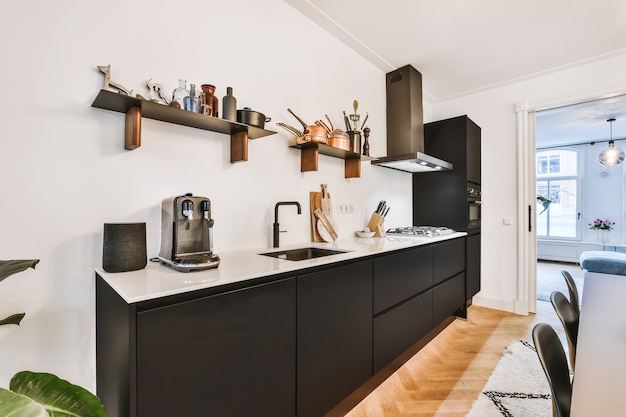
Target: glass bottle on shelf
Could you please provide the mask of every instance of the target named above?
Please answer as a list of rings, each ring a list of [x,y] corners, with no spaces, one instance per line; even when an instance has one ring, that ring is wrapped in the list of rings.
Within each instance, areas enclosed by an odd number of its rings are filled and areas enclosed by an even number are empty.
[[[210,84],[201,84],[201,88],[205,98],[205,104],[210,107],[212,111],[210,115],[217,117],[219,116],[218,106],[219,108],[219,100],[214,96],[215,90],[215,86]]]
[[[233,95],[233,91],[232,87],[227,87],[227,94],[223,97],[222,102],[222,110],[223,116],[222,114],[223,119],[229,120],[235,122],[237,121],[236,103],[236,99]]]
[[[195,88],[195,84],[191,83],[190,86],[190,90],[189,95],[183,98],[184,107],[182,107],[186,110],[198,113],[201,113],[202,107],[200,98],[196,95]]]
[[[177,102],[180,104],[180,108],[184,108],[184,106],[183,99],[190,94],[190,92],[187,88],[186,85],[187,81],[183,79],[179,79],[179,87],[174,90],[173,93],[172,100]]]

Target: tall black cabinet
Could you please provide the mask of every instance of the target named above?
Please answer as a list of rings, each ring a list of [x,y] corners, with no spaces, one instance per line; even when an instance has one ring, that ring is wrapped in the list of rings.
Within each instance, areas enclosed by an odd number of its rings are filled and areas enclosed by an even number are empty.
[[[468,192],[469,188],[480,192],[481,176],[481,128],[466,115],[424,124],[424,141],[425,153],[452,163],[454,166],[452,171],[417,173],[413,174],[413,225],[446,226],[458,231],[468,231],[466,249],[466,300],[470,300],[480,289],[480,246],[481,240],[480,227],[467,228],[470,222]],[[478,206],[478,218],[480,221],[480,194],[477,194]]]

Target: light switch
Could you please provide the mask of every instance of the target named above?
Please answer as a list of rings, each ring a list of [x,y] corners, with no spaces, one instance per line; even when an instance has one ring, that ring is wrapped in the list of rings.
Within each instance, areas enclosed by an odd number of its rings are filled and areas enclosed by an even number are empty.
[[[503,224],[506,225],[512,225],[512,218],[504,217],[503,220]]]

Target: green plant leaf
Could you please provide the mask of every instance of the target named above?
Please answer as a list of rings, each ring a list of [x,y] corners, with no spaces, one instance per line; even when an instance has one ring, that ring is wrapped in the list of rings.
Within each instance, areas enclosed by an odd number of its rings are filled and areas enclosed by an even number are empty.
[[[33,268],[34,269],[39,260],[0,260],[0,282],[6,278],[12,275],[23,271],[29,268]]]
[[[26,313],[20,313],[18,314],[14,314],[2,320],[0,320],[0,325],[5,325],[12,324],[19,325],[21,321],[24,317]]]
[[[46,373],[38,373],[27,371],[23,371],[14,375],[10,382],[10,389],[15,392],[26,396],[41,404],[47,411],[50,417],[107,417],[104,408],[97,396],[85,389],[62,379],[52,374]]]
[[[43,407],[34,401],[27,397],[10,391],[0,387],[0,416],[32,417],[50,417],[49,415]]]

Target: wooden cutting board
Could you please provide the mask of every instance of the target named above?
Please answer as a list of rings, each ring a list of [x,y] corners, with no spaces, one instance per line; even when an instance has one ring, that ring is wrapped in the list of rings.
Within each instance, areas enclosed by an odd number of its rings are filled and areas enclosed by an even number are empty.
[[[310,212],[311,220],[312,242],[325,242],[318,232],[317,227],[317,219],[314,214],[315,209],[321,209],[322,192],[310,192]]]

